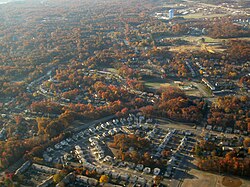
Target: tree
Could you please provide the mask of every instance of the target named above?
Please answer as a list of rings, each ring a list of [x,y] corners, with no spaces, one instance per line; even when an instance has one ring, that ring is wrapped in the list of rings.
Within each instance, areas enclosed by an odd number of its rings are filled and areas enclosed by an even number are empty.
[[[99,180],[100,183],[107,183],[109,181],[109,177],[106,175],[101,175],[100,179]]]
[[[151,156],[149,152],[145,152],[143,156],[145,160],[150,160],[151,158]]]
[[[67,174],[67,171],[65,170],[61,170],[60,172],[54,175],[53,176],[53,180],[55,183],[59,183]]]
[[[19,115],[15,115],[14,118],[15,121],[18,126],[22,121],[23,119],[23,117]]]
[[[200,157],[202,155],[202,151],[199,145],[196,145],[195,148],[195,152],[196,156]]]
[[[244,147],[250,147],[250,138],[248,137],[246,137],[243,142]]]
[[[140,157],[138,152],[134,150],[135,151],[131,151],[130,154],[130,158],[131,158],[133,162],[137,163]]]
[[[4,186],[8,187],[12,187],[13,185],[13,181],[9,178],[5,178],[4,182]]]
[[[56,119],[50,122],[47,126],[45,130],[45,134],[46,133],[51,137],[53,137],[59,134],[61,133],[59,132],[62,132],[65,128],[66,127],[69,125],[67,120],[59,118],[60,119]]]
[[[38,128],[38,134],[43,134],[45,130],[48,123],[50,122],[48,118],[40,117],[42,118],[38,117],[37,116],[36,120]]]
[[[249,99],[249,97],[245,96],[241,96],[240,99],[241,102],[247,102]]]
[[[160,184],[163,179],[163,177],[158,175],[159,176],[154,176],[154,184],[158,186],[159,184],[160,186]]]
[[[140,108],[140,110],[143,114],[143,115],[147,116],[151,116],[153,114],[154,108],[152,105],[150,105]]]
[[[56,184],[60,182],[62,179],[63,178],[61,174],[57,173],[59,174],[55,174],[53,177],[54,184],[55,182]]]
[[[128,114],[128,108],[123,108],[121,111],[122,115],[124,116]]]
[[[164,149],[161,153],[162,157],[168,157],[169,156],[171,152],[170,151],[165,149],[165,151]]]

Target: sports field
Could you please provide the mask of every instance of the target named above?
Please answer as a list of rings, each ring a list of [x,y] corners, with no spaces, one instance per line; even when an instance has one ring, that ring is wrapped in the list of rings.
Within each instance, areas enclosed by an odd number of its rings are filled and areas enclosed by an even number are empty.
[[[191,179],[185,179],[182,184],[181,186],[186,187],[195,187],[193,186],[202,187],[249,187],[250,185],[250,180],[243,179],[238,177],[226,176],[216,174],[205,172],[195,169],[191,169],[188,174],[195,176]]]

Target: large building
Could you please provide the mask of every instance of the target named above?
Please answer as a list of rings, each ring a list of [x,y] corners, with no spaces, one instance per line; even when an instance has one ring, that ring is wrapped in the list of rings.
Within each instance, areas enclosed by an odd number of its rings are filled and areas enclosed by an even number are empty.
[[[169,12],[169,19],[172,19],[174,16],[174,9],[170,9]]]

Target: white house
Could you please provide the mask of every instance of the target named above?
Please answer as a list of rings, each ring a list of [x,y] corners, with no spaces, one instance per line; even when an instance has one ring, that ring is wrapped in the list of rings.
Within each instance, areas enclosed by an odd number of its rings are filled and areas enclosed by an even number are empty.
[[[121,181],[122,180],[127,181],[129,177],[130,176],[126,173],[124,173],[120,174]]]
[[[138,164],[136,167],[136,170],[142,171],[144,167],[142,164]]]
[[[119,173],[118,173],[114,171],[115,172],[111,172],[111,177],[115,179],[117,179],[119,177]]]
[[[135,175],[131,176],[130,175],[129,182],[130,182],[134,184],[136,183],[138,177]]]
[[[147,167],[145,167],[143,171],[144,173],[149,174],[151,172],[151,168]]]
[[[154,175],[159,175],[161,170],[158,168],[154,168],[154,172],[153,170]]]
[[[138,177],[137,182],[138,183],[142,185],[143,187],[145,185],[146,181],[147,180],[141,177]]]

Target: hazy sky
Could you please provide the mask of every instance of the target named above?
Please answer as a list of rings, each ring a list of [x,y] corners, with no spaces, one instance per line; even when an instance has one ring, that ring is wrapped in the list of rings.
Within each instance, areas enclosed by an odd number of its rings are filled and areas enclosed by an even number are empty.
[[[12,1],[13,0],[0,0],[0,3],[4,3]]]
[[[23,0],[0,0],[0,3],[4,3],[14,1],[25,1]]]

